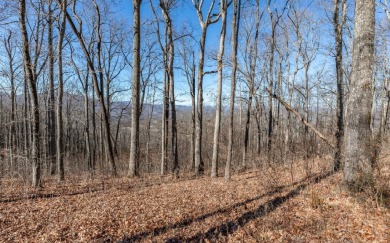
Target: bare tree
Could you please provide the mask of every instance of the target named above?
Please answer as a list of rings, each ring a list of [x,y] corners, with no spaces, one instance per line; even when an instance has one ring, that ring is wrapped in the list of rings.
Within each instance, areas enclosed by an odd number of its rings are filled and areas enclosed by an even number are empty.
[[[221,122],[222,100],[222,91],[223,69],[223,58],[225,46],[226,26],[226,22],[227,8],[228,8],[226,0],[221,0],[220,3],[221,27],[220,37],[219,50],[217,58],[218,77],[217,100],[216,108],[215,125],[214,130],[213,149],[211,173],[211,177],[217,177],[218,173],[218,156],[219,150],[220,130]]]
[[[270,18],[271,29],[270,44],[270,48],[269,69],[269,73],[268,88],[271,93],[273,93],[274,79],[274,75],[273,71],[274,65],[274,61],[276,42],[275,36],[276,34],[276,28],[284,13],[287,8],[289,0],[285,2],[285,5],[280,14],[276,7],[272,8],[273,4],[273,0],[268,0],[267,4],[267,8]],[[269,96],[268,101],[268,158],[270,161],[272,148],[273,130],[273,123],[274,118],[273,111],[273,101],[271,96]]]
[[[247,48],[249,52],[247,56],[249,60],[249,75],[247,77],[249,84],[249,91],[248,104],[246,114],[246,118],[244,131],[243,146],[242,169],[246,170],[247,164],[247,157],[249,137],[250,121],[251,117],[252,103],[253,97],[255,90],[255,83],[256,67],[258,48],[258,40],[260,23],[259,2],[260,1],[256,0],[255,21],[255,32],[254,39],[252,43],[248,43],[249,48]]]
[[[389,1],[387,0],[380,0],[376,2],[377,6],[381,8],[385,13],[388,20],[390,20],[390,14]]]
[[[106,137],[104,141],[107,151],[108,159],[110,166],[112,175],[117,175],[113,147],[111,139],[111,134],[109,120],[109,116],[107,108],[105,102],[103,86],[103,81],[104,77],[103,72],[101,59],[102,51],[101,14],[99,6],[96,4],[95,0],[92,1],[97,19],[94,25],[96,32],[97,38],[96,42],[97,56],[98,58],[97,63],[98,67],[95,67],[93,60],[92,54],[88,52],[88,49],[83,36],[82,29],[82,21],[80,17],[76,11],[76,1],[73,2],[73,14],[77,21],[78,27],[76,25],[71,16],[65,8],[65,15],[70,26],[72,30],[76,36],[81,47],[87,62],[92,76],[93,86],[96,94],[98,98],[101,110],[102,118],[102,123],[103,127]],[[58,0],[56,0],[58,4],[62,3]]]
[[[181,48],[179,48],[179,53],[183,61],[183,68],[182,68],[186,78],[189,87],[189,91],[191,99],[191,141],[190,139],[191,147],[191,160],[190,158],[191,164],[191,168],[194,169],[195,165],[195,140],[196,120],[195,115],[196,117],[195,86],[196,76],[195,55],[194,51],[191,50],[190,45],[187,44],[188,40],[185,38],[181,38]]]
[[[204,0],[193,0],[193,4],[196,10],[198,18],[201,28],[201,35],[199,43],[200,47],[198,68],[197,97],[197,106],[196,127],[195,150],[195,174],[200,175],[204,173],[204,163],[202,159],[202,138],[203,108],[203,79],[205,74],[204,70],[205,50],[207,31],[208,27],[219,20],[220,15],[211,14],[214,8],[215,0],[211,0],[210,6],[206,15],[204,16],[202,11],[204,2]]]
[[[372,133],[370,128],[371,118],[371,109],[372,99],[371,84],[373,67],[374,49],[375,21],[375,0],[356,0],[355,5],[354,32],[352,59],[352,72],[349,97],[347,103],[345,135],[345,153],[344,182],[350,188],[366,186],[372,182],[372,160],[374,153],[371,138]]]
[[[31,101],[31,111],[32,115],[31,124],[32,139],[31,150],[32,172],[32,185],[37,188],[41,186],[41,163],[40,144],[39,140],[40,136],[40,121],[39,106],[37,88],[37,76],[35,71],[36,67],[36,63],[32,61],[30,51],[29,37],[26,25],[26,0],[19,0],[19,20],[20,28],[22,35],[22,42],[23,60],[26,79],[28,85]]]
[[[61,12],[62,14],[61,23],[59,27],[59,37],[57,46],[58,64],[58,81],[57,102],[57,106],[56,123],[57,127],[56,130],[57,134],[56,141],[57,163],[58,181],[64,181],[64,163],[63,128],[63,97],[64,89],[63,66],[63,45],[65,33],[66,23],[66,13],[67,1],[63,0],[60,6]]]
[[[50,166],[50,174],[53,175],[55,174],[56,154],[56,131],[55,102],[54,79],[54,63],[53,32],[53,15],[52,0],[49,0],[47,4],[48,4],[48,14],[47,18],[48,26],[48,45],[49,67],[49,86],[48,109],[48,122],[47,120],[48,126],[48,155]]]
[[[334,0],[333,24],[334,28],[336,54],[335,58],[336,68],[337,92],[337,128],[335,136],[336,138],[336,145],[334,159],[334,170],[339,170],[342,162],[342,151],[344,136],[344,92],[343,69],[342,67],[343,63],[343,28],[345,24],[346,18],[346,0]],[[340,9],[340,4],[341,6],[341,12]]]
[[[233,6],[232,29],[232,68],[231,81],[230,100],[229,123],[228,151],[227,160],[225,166],[225,174],[224,176],[226,180],[230,180],[231,175],[230,174],[232,160],[234,133],[233,135],[234,129],[234,117],[235,95],[236,83],[237,61],[237,57],[238,39],[240,18],[241,0],[233,0]]]
[[[132,98],[131,102],[132,108],[131,121],[130,156],[128,176],[133,177],[139,175],[138,167],[139,169],[139,123],[140,101],[139,92],[140,94],[140,37],[141,39],[140,30],[140,12],[141,4],[142,0],[133,0],[133,59],[132,82]]]
[[[9,30],[7,34],[3,40],[3,44],[5,48],[8,59],[8,71],[3,70],[3,74],[9,79],[10,83],[10,124],[9,129],[10,161],[10,168],[12,171],[14,160],[15,160],[18,146],[17,125],[17,114],[16,107],[17,109],[16,94],[16,79],[17,73],[21,66],[17,62],[17,48],[15,45],[15,35],[13,31]]]

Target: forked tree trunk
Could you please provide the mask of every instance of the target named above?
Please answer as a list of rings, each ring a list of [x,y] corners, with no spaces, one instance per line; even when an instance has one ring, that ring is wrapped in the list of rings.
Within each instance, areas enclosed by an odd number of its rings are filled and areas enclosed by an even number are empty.
[[[197,12],[198,18],[201,28],[201,35],[199,44],[200,46],[199,56],[198,71],[198,80],[197,85],[198,89],[197,98],[197,105],[196,124],[195,147],[195,175],[204,175],[204,162],[202,159],[202,144],[203,122],[203,79],[205,74],[204,71],[205,51],[207,31],[208,27],[212,24],[217,22],[219,17],[212,19],[212,13],[215,2],[215,0],[211,0],[210,6],[207,13],[204,18],[202,11],[203,1],[196,0],[192,1]]]

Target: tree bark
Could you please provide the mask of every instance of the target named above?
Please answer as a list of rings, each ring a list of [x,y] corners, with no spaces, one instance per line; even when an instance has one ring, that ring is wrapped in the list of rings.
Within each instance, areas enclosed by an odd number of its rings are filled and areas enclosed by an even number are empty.
[[[344,127],[344,88],[342,60],[343,55],[342,51],[343,41],[343,27],[345,22],[346,14],[346,0],[334,0],[334,13],[333,20],[335,40],[336,57],[335,58],[336,68],[337,90],[337,128],[335,136],[336,138],[336,144],[333,169],[337,172],[339,170],[343,161],[342,155],[343,153]],[[341,4],[341,17],[340,14],[340,2]]]
[[[63,139],[64,136],[63,131],[63,95],[64,91],[63,68],[63,58],[62,54],[63,44],[65,34],[66,22],[66,13],[65,13],[67,5],[67,1],[63,0],[60,6],[62,14],[61,24],[59,32],[59,37],[57,50],[58,52],[58,80],[57,103],[57,112],[56,117],[57,127],[56,131],[57,131],[56,143],[57,155],[57,163],[58,181],[64,181],[64,151],[63,146],[64,148]]]
[[[219,150],[220,130],[221,122],[222,100],[222,92],[223,70],[223,60],[226,31],[226,22],[227,4],[227,0],[221,0],[220,3],[221,27],[220,37],[219,50],[217,59],[218,71],[218,80],[217,97],[216,112],[214,132],[213,145],[212,163],[211,172],[211,177],[218,177],[218,156]]]
[[[48,111],[48,154],[50,166],[50,174],[53,175],[55,174],[56,164],[56,126],[55,107],[54,74],[54,66],[53,33],[53,19],[52,0],[49,0],[48,4],[49,9],[48,16],[48,44],[49,66],[49,88]]]
[[[372,161],[374,154],[374,150],[371,139],[372,137],[372,132],[370,128],[372,99],[371,85],[373,67],[374,49],[375,21],[375,0],[355,0],[354,32],[352,59],[352,71],[349,98],[347,102],[347,109],[345,133],[345,153],[344,182],[351,189],[364,187],[372,184]]]
[[[247,164],[247,154],[249,139],[249,135],[250,123],[251,115],[252,103],[254,92],[255,73],[256,69],[258,47],[257,46],[258,42],[259,28],[260,24],[259,5],[259,0],[257,0],[256,3],[256,21],[255,34],[254,41],[250,50],[249,56],[250,60],[250,64],[249,87],[249,91],[248,104],[246,114],[245,128],[244,135],[243,151],[242,164],[242,169],[246,170]],[[252,52],[253,50],[253,54],[252,56]]]
[[[36,188],[41,187],[41,176],[40,145],[39,141],[40,133],[39,126],[40,128],[40,122],[39,107],[37,91],[37,86],[35,77],[33,69],[33,64],[31,60],[30,52],[29,39],[26,24],[26,0],[19,0],[19,21],[22,37],[22,43],[23,61],[25,70],[26,80],[28,83],[29,90],[31,101],[31,129],[32,137],[31,150],[32,172],[32,186]]]
[[[140,175],[139,174],[139,121],[140,99],[139,95],[140,91],[140,39],[141,38],[140,31],[140,12],[141,4],[142,0],[133,0],[133,59],[132,82],[132,106],[131,123],[130,156],[128,176],[132,177]]]
[[[228,151],[227,160],[225,166],[225,180],[230,180],[231,176],[230,174],[232,159],[233,152],[234,130],[234,118],[235,96],[236,83],[237,61],[238,38],[239,30],[240,16],[241,0],[233,0],[233,6],[232,29],[232,68],[231,81],[230,100],[229,123]]]

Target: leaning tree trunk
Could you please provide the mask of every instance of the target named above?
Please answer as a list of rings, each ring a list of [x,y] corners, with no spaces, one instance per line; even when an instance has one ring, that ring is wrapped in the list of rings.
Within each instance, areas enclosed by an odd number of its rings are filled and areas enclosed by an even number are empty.
[[[372,160],[374,153],[374,148],[371,140],[372,132],[370,128],[371,116],[372,94],[371,90],[374,53],[375,15],[375,0],[355,0],[354,34],[352,60],[352,71],[349,98],[347,104],[347,110],[345,134],[345,153],[344,182],[351,189],[359,189],[372,183]]]

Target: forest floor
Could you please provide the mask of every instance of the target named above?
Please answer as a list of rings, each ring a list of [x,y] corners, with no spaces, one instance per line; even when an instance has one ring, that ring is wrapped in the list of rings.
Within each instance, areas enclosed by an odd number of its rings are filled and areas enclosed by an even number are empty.
[[[223,177],[213,178],[206,177],[174,180],[168,176],[162,177],[156,175],[138,179],[130,179],[126,178],[83,180],[79,178],[69,178],[65,184],[57,184],[54,179],[46,179],[43,190],[34,191],[21,182],[3,179],[0,188],[0,242],[179,242],[305,242],[335,241],[352,242],[390,242],[390,218],[389,199],[380,194],[362,192],[355,194],[344,192],[339,186],[342,179],[342,172],[334,174],[324,172],[329,163],[322,159],[314,159],[309,163],[310,173],[304,163],[295,162],[294,166],[284,165],[249,171],[233,176],[232,181],[226,182]],[[389,179],[389,169],[380,173]]]

